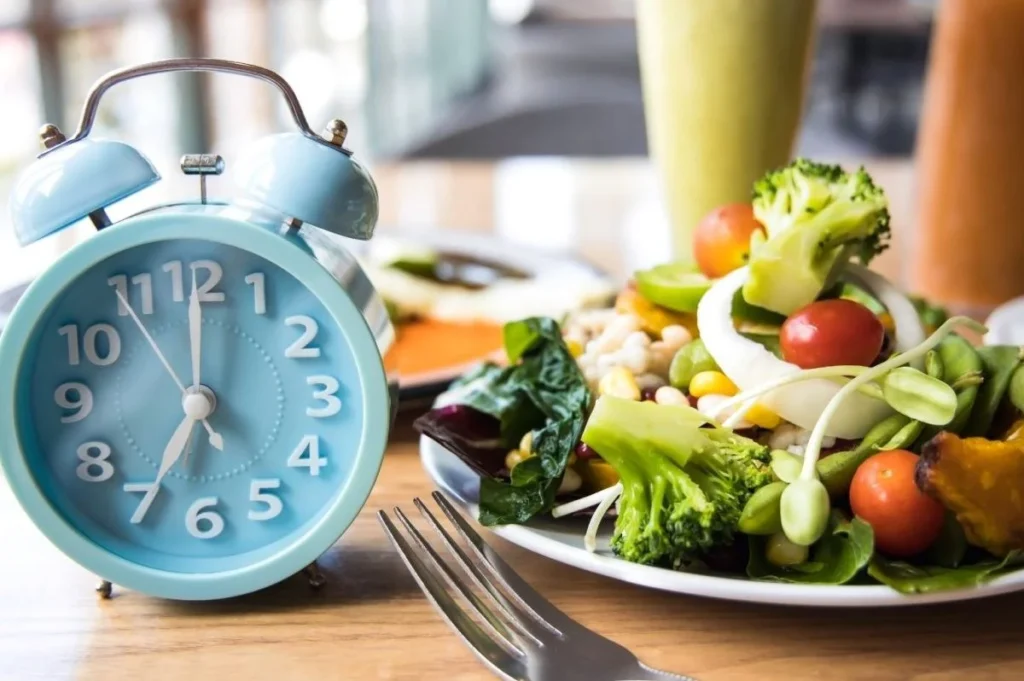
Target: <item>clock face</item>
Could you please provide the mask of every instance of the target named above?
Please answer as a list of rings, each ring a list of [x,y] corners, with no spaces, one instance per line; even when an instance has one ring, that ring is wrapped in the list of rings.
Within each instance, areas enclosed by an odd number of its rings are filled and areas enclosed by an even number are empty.
[[[312,292],[281,268],[253,253],[220,243],[197,240],[169,240],[134,246],[94,265],[65,288],[35,324],[17,384],[17,426],[31,473],[43,494],[65,521],[96,545],[135,564],[171,572],[219,572],[252,565],[294,543],[322,519],[332,500],[342,492],[357,458],[364,418],[357,364],[338,324]]]

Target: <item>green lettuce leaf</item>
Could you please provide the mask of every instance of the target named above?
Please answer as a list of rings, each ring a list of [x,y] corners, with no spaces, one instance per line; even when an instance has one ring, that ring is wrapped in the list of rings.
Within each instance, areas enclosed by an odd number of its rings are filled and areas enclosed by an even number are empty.
[[[955,589],[976,587],[1006,572],[1024,565],[1024,552],[1014,551],[1001,560],[992,560],[972,565],[965,565],[955,568],[935,566],[916,566],[900,561],[891,561],[880,555],[872,557],[867,573],[875,579],[904,594],[920,594]]]

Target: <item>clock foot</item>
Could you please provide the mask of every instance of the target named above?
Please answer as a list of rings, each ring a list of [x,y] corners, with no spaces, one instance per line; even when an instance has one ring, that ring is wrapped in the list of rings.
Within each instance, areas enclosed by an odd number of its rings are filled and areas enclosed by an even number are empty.
[[[112,583],[106,580],[102,580],[98,586],[96,587],[96,591],[102,599],[110,599],[112,595]]]
[[[326,577],[324,576],[316,562],[314,561],[302,570],[302,574],[306,576],[309,586],[314,589],[321,589],[326,583]]]

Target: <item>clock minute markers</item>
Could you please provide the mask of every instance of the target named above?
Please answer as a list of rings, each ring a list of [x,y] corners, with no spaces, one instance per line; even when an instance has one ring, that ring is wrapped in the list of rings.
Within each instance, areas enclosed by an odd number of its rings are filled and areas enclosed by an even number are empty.
[[[133,321],[139,329],[159,360],[180,390],[183,396],[189,395],[187,389],[141,320],[125,296],[115,289],[115,293],[122,303]],[[201,421],[208,434],[210,445],[222,451],[224,447],[222,436],[212,428],[205,416]]]

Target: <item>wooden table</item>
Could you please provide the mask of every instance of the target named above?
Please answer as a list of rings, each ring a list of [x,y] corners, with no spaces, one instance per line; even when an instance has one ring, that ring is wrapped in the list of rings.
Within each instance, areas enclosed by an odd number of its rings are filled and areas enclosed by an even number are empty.
[[[215,603],[175,603],[116,589],[113,600],[100,601],[93,591],[96,580],[53,549],[22,513],[8,488],[0,484],[0,680],[206,681],[297,681],[386,679],[464,681],[490,678],[429,606],[380,531],[373,512],[428,494],[432,487],[420,468],[415,437],[405,420],[396,429],[376,487],[365,511],[323,562],[329,585],[314,593],[300,577],[251,596]],[[956,605],[892,610],[840,611],[755,606],[649,591],[558,565],[495,539],[496,546],[528,580],[576,619],[629,647],[651,665],[694,675],[703,681],[822,679],[842,681],[1024,679],[1024,594]],[[422,165],[380,169],[377,174],[388,209],[384,221],[483,230],[546,210],[573,224],[570,239],[595,261],[623,272],[628,258],[625,218],[649,184],[648,170],[639,162],[575,163],[551,161],[533,169],[541,177],[528,180],[530,165]],[[900,163],[871,166],[892,196],[897,224],[908,216],[910,171]],[[527,207],[514,205],[524,180],[536,185],[540,195]],[[542,186],[557,181],[572,195],[569,202]]]

